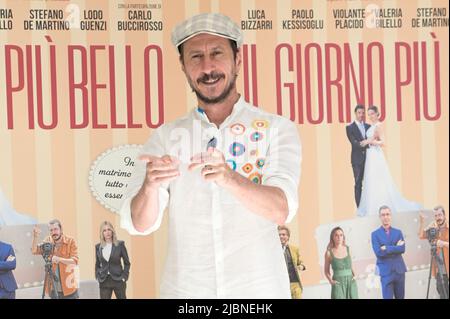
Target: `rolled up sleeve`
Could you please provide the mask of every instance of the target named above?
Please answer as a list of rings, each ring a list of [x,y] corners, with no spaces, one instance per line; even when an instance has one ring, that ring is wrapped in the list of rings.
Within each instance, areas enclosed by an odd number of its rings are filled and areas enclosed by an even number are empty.
[[[164,211],[167,205],[169,198],[169,192],[161,187],[159,190],[159,210],[157,219],[154,225],[153,225],[146,230],[142,232],[137,231],[134,226],[132,220],[131,215],[131,211],[130,207],[132,199],[137,192],[131,197],[125,199],[120,212],[121,217],[120,222],[120,227],[128,231],[132,235],[146,235],[150,234],[155,231],[160,227],[162,220]]]
[[[302,160],[300,139],[296,125],[285,118],[279,117],[279,123],[270,129],[270,142],[262,175],[262,184],[280,188],[284,193],[286,197],[289,211],[286,223],[291,221],[297,212],[299,204],[298,195],[298,190],[301,171],[301,160]]]
[[[169,200],[169,196],[168,185],[162,185],[159,189],[159,209],[158,216],[154,225],[153,225],[146,230],[142,232],[136,230],[133,224],[131,214],[131,202],[134,197],[139,191],[144,181],[146,172],[146,163],[137,159],[135,162],[135,167],[123,202],[119,213],[120,215],[120,227],[128,231],[132,235],[147,235],[155,231],[160,227],[163,216],[163,213]],[[166,154],[162,137],[162,131],[164,126],[162,126],[155,130],[147,142],[144,146],[142,152],[138,155],[146,154],[160,157]]]
[[[69,258],[70,258],[74,261],[77,266],[78,264],[79,259],[78,254],[78,249],[76,241],[73,238],[70,243],[70,247]]]

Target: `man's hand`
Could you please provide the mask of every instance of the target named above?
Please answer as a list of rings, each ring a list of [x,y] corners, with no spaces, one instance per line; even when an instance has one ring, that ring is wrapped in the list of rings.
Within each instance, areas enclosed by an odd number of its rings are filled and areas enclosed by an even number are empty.
[[[144,154],[144,155],[139,156],[139,160],[146,161],[146,176],[144,181],[144,185],[148,187],[157,189],[161,184],[165,182],[169,182],[175,179],[180,175],[179,166],[180,162],[177,158],[167,155],[160,157],[153,156]]]
[[[9,255],[6,260],[6,261],[10,262],[8,261],[14,261],[15,260],[15,256]]]
[[[58,264],[60,261],[60,257],[56,256],[53,256],[52,259],[52,263]]]
[[[39,237],[41,233],[41,232],[40,228],[36,225],[35,225],[32,232],[33,232],[33,238],[35,238],[35,239]]]
[[[399,240],[396,245],[399,246],[401,246],[405,244],[405,241],[401,240]]]
[[[437,240],[436,242],[436,246],[440,248],[442,248],[446,246],[446,242],[442,240]]]
[[[426,217],[422,212],[420,213],[419,214],[419,220],[420,224],[422,224],[423,226],[424,221],[426,218]]]
[[[360,146],[363,147],[367,146],[369,144],[368,140],[364,140],[360,142]]]
[[[386,250],[386,246],[384,245],[379,248],[384,251]]]
[[[212,147],[206,152],[194,155],[191,159],[191,163],[188,168],[191,172],[192,171],[202,166],[201,174],[205,180],[210,181],[214,181],[220,186],[224,186],[231,180],[233,171],[228,165],[225,160],[223,153]]]
[[[297,265],[297,269],[300,271],[305,271],[306,269],[307,268],[303,265],[299,265],[298,267]]]

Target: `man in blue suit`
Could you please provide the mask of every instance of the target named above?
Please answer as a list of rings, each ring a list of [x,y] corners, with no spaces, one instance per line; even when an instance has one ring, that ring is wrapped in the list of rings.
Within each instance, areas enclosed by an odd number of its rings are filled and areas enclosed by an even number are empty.
[[[16,268],[16,260],[14,250],[12,246],[4,242],[0,241],[0,299],[15,299],[15,291],[17,288],[17,286],[12,270]]]
[[[383,298],[386,299],[404,299],[405,293],[405,274],[407,270],[402,255],[405,251],[405,242],[401,230],[391,227],[391,222],[392,216],[390,208],[387,206],[381,206],[379,210],[379,216],[383,225],[373,232],[371,236],[373,249],[377,258],[377,271],[381,278],[382,290]]]

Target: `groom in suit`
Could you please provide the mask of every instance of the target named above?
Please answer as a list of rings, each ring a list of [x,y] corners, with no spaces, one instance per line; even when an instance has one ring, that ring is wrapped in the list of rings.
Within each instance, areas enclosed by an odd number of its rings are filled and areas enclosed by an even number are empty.
[[[363,105],[357,105],[354,110],[355,114],[355,121],[350,124],[346,128],[346,133],[349,140],[352,146],[351,157],[351,161],[355,182],[354,190],[356,206],[359,207],[360,202],[364,172],[366,153],[367,146],[362,146],[361,143],[362,141],[366,140],[366,133],[370,126],[368,123],[364,123],[365,109]]]
[[[14,276],[12,272],[16,267],[16,262],[14,250],[12,246],[4,242],[0,241],[0,299],[15,299],[15,293],[17,286]]]
[[[379,210],[379,216],[383,225],[372,233],[371,238],[373,250],[377,258],[377,274],[381,276],[382,294],[384,299],[404,299],[405,291],[405,274],[407,270],[402,255],[405,251],[405,242],[401,230],[391,227],[391,222],[392,216],[390,208],[387,206],[381,206]]]

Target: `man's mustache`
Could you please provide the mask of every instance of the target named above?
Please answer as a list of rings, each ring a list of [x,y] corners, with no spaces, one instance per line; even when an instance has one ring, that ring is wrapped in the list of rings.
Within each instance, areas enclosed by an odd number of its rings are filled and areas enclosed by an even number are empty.
[[[197,79],[197,83],[205,82],[214,81],[221,78],[223,78],[226,76],[222,73],[214,72],[212,72],[208,74],[205,73],[200,77]]]

